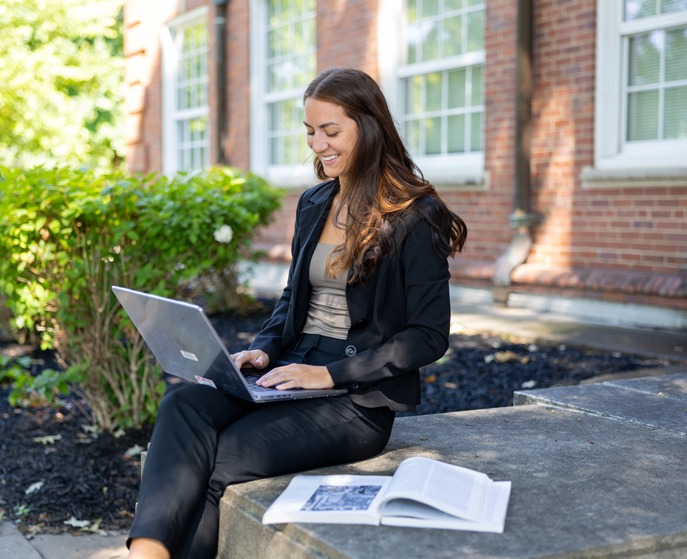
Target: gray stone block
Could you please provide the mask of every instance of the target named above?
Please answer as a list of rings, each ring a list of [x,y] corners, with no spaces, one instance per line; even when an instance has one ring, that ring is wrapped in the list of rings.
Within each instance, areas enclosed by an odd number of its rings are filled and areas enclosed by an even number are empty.
[[[38,552],[32,546],[23,536],[14,524],[7,522],[0,522],[0,558],[5,559],[42,559]]]
[[[536,404],[567,408],[635,423],[653,428],[668,430],[687,435],[687,401],[680,397],[665,396],[666,392],[659,396],[660,391],[648,392],[624,388],[620,383],[633,383],[641,379],[607,383],[551,388],[529,391],[519,391],[514,393],[514,406]],[[650,379],[646,379],[645,384],[636,383],[637,387],[648,386]],[[659,385],[657,380],[663,377],[653,377],[655,387]],[[670,386],[665,380],[662,386]],[[680,384],[677,380],[672,386]]]
[[[654,377],[648,377],[618,380],[605,383],[612,386],[651,395],[660,395],[667,398],[677,399],[687,403],[687,372],[676,374]]]
[[[457,531],[347,525],[294,524],[263,526],[260,521],[264,511],[288,484],[292,475],[229,486],[220,504],[220,559],[253,557],[306,559],[321,558],[349,559],[412,558],[524,559],[545,558],[570,559],[637,556],[646,559],[672,559],[687,557],[687,485],[687,447],[684,436],[667,430],[650,430],[635,424],[539,406],[518,407],[403,418],[397,419],[389,445],[378,458],[309,473],[392,474],[403,459],[419,454],[485,472],[496,480],[512,480],[513,486],[504,534],[485,534]]]

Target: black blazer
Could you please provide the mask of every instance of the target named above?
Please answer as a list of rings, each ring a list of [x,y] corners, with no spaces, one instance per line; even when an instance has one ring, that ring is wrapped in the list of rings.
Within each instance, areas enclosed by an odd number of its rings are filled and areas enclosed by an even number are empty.
[[[364,284],[346,285],[346,297],[351,325],[341,360],[326,365],[336,386],[348,388],[353,401],[366,407],[386,406],[396,411],[411,411],[420,401],[420,385],[419,368],[443,356],[448,347],[450,312],[448,261],[434,250],[430,225],[420,216],[409,228],[395,255],[385,256],[379,268]],[[309,265],[338,189],[338,180],[320,184],[306,191],[299,200],[292,246],[292,258],[287,285],[273,312],[252,344],[250,349],[261,349],[269,355],[270,363],[275,363],[280,356],[293,348],[305,324],[310,300]]]

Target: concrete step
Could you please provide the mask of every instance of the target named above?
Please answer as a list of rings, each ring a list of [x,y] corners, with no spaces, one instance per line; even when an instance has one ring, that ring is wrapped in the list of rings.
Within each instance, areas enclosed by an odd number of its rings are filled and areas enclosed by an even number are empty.
[[[687,366],[685,372],[668,375],[610,381],[601,383],[564,387],[558,387],[528,391],[518,391],[514,393],[514,406],[535,404],[565,408],[639,424],[647,427],[669,430],[687,436]]]
[[[381,455],[366,461],[319,470],[311,473],[392,474],[403,459],[420,454],[487,473],[494,480],[512,480],[513,486],[504,534],[485,534],[444,530],[316,524],[261,525],[262,514],[287,485],[292,475],[229,486],[220,504],[220,559],[241,559],[245,557],[307,559],[453,558],[494,559],[566,559],[631,557],[645,559],[674,559],[687,557],[687,526],[683,509],[687,498],[687,439],[676,430],[659,428],[651,430],[638,423],[534,404],[515,407],[398,418],[389,444]],[[638,402],[683,402],[679,397],[661,397],[623,388],[627,395],[639,394]],[[678,394],[682,379],[668,379],[660,386]],[[657,386],[640,383],[643,390],[656,391]],[[606,392],[596,396],[605,400]]]

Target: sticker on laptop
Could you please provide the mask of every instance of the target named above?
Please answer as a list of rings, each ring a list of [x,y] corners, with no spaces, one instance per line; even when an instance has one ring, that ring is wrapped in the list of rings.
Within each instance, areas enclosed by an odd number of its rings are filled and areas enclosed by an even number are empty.
[[[181,353],[184,358],[194,361],[198,362],[198,359],[195,354],[181,350],[180,351]]]
[[[210,386],[216,389],[217,388],[215,384],[212,380],[202,377],[195,375],[195,377],[199,384]]]

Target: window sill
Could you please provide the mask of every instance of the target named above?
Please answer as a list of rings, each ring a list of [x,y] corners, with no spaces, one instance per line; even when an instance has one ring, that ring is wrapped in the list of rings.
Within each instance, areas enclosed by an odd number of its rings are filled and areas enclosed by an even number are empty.
[[[589,167],[584,167],[580,175],[583,189],[642,187],[682,187],[687,186],[687,167],[628,169],[600,169]]]

